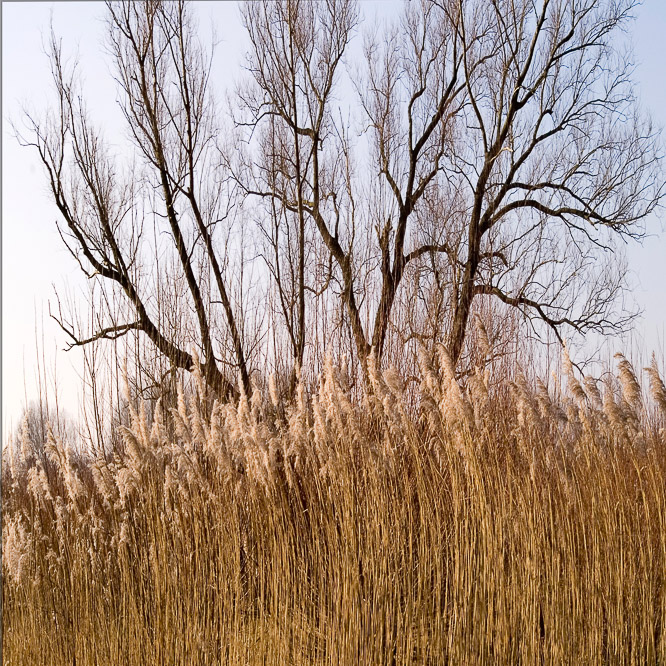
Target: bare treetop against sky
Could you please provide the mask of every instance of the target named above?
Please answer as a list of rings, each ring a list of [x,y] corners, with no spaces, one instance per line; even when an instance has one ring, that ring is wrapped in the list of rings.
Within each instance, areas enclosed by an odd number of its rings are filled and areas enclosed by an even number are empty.
[[[94,124],[102,128],[111,150],[118,150],[127,138],[111,68],[103,3],[11,3],[3,5],[3,383],[4,438],[8,426],[19,416],[21,404],[35,395],[35,328],[43,325],[44,353],[47,373],[57,372],[62,404],[76,414],[76,394],[71,388],[79,383],[81,356],[77,348],[65,355],[59,352],[69,340],[48,317],[48,299],[53,303],[53,286],[75,301],[86,297],[88,288],[79,267],[60,241],[54,222],[60,215],[48,193],[43,168],[35,151],[21,148],[12,136],[8,119],[21,126],[23,107],[39,116],[47,101],[54,102],[53,82],[48,59],[43,53],[49,42],[49,18],[52,12],[55,35],[62,38],[63,58],[78,54],[84,94]],[[629,243],[626,257],[636,285],[634,297],[646,315],[637,323],[638,338],[646,349],[662,351],[666,324],[666,245],[657,216],[652,213],[645,222],[649,237],[642,247]],[[635,9],[637,20],[631,27],[637,66],[633,77],[642,107],[650,113],[657,126],[666,126],[666,77],[662,66],[666,60],[663,33],[666,23],[666,4],[653,0]],[[211,82],[219,98],[232,89],[233,83],[244,75],[239,66],[250,45],[237,5],[230,3],[194,3],[202,41],[207,43],[211,26],[215,26],[219,42],[211,70]],[[355,324],[355,302],[345,302],[360,356],[371,345],[382,348],[387,329],[383,310],[389,313],[403,269],[397,262],[384,282],[374,327]],[[317,219],[317,211],[308,210],[340,268],[344,294],[349,292],[345,270],[351,275],[350,250],[344,249]],[[399,13],[400,3],[361,3],[361,31]],[[398,201],[397,237],[401,238],[400,219],[411,215],[411,202],[418,200],[419,190],[408,183],[405,197],[398,191],[403,184],[390,182],[389,173],[395,167],[386,159],[387,178]],[[278,106],[282,83],[266,77],[260,55],[253,73],[261,91]],[[272,18],[263,16],[259,5],[251,5],[244,20],[253,26]],[[343,67],[355,68],[355,60],[363,56],[359,39],[347,52]],[[295,357],[302,353],[304,324],[291,327]],[[370,119],[381,110],[371,96],[358,91]],[[262,180],[246,181],[240,169],[237,178],[240,185],[258,195]],[[301,218],[308,205],[304,202],[306,181],[294,195]],[[477,284],[478,293],[505,296],[496,286]],[[377,230],[380,248],[388,259],[389,227],[385,237]],[[247,91],[242,101],[251,117],[253,110],[253,93]],[[400,146],[380,137],[377,146],[399,152]],[[427,186],[427,170],[415,163],[414,168]],[[447,104],[453,113],[457,105],[455,90]],[[270,172],[266,177],[274,184],[282,175]],[[456,303],[456,311],[466,298],[465,289]],[[466,325],[466,312],[460,322],[454,320],[453,327]],[[453,335],[454,356],[461,352]],[[507,264],[505,257],[493,251],[497,258]],[[440,150],[444,150],[446,137],[442,135]],[[429,153],[439,148],[435,145],[427,145]],[[446,133],[457,131],[453,123]],[[411,256],[407,248],[400,258]],[[316,149],[309,157],[317,160]],[[336,94],[347,94],[346,87]],[[263,229],[269,239],[270,228]],[[209,366],[211,381],[216,381]]]

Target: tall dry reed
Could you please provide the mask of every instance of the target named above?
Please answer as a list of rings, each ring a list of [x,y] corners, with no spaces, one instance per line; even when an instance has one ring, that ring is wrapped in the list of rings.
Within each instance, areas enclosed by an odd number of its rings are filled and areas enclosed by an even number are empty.
[[[655,364],[649,370],[650,394],[644,395],[629,363],[621,357],[618,378],[600,390],[595,380],[577,381],[566,361],[567,393],[532,384],[518,372],[516,382],[494,384],[486,372],[457,383],[445,349],[433,358],[423,354],[421,391],[411,394],[396,371],[381,372],[370,363],[371,392],[355,402],[329,360],[313,397],[301,385],[293,405],[281,404],[273,381],[268,399],[256,391],[233,405],[209,402],[200,390],[178,396],[178,408],[167,414],[157,407],[149,421],[144,406],[130,407],[130,427],[122,430],[124,451],[112,455],[77,456],[51,433],[43,456],[37,456],[26,432],[20,450],[7,455],[3,469],[3,531],[4,655],[7,664],[531,664],[666,664],[666,393]]]

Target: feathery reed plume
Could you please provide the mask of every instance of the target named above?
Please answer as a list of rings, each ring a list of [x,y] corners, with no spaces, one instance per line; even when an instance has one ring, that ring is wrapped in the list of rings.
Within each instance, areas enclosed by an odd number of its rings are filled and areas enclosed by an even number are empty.
[[[452,380],[455,381],[455,368],[449,352],[443,344],[439,344],[437,347],[437,351],[440,370],[442,374],[444,386],[448,385]]]
[[[627,419],[624,412],[616,402],[613,387],[607,384],[603,397],[603,410],[606,417],[613,429],[615,434],[622,436],[626,435],[626,431],[625,428]]]
[[[581,407],[586,406],[586,395],[580,383],[575,376],[572,362],[566,344],[563,347],[562,356],[562,360],[564,375],[567,380],[567,387],[572,396],[573,396]]]
[[[451,423],[464,424],[470,426],[474,424],[474,418],[472,406],[467,398],[463,393],[455,376],[455,368],[451,358],[445,346],[441,344],[437,347],[439,364],[442,375],[442,392],[443,396],[440,402],[440,409],[445,419]]]
[[[653,352],[650,366],[644,369],[648,375],[650,384],[650,393],[652,398],[656,404],[661,410],[664,415],[666,415],[666,388],[659,374],[656,358]]]
[[[490,403],[490,398],[486,384],[482,375],[477,371],[472,374],[468,380],[467,387],[470,395],[475,421],[477,428],[481,428],[491,416]]]
[[[397,399],[404,395],[405,387],[404,381],[396,368],[392,366],[383,372],[383,378],[385,383]]]
[[[548,423],[550,423],[564,420],[565,416],[551,398],[548,389],[543,381],[539,378],[536,379],[536,386],[535,399],[539,408],[540,416]]]
[[[162,399],[160,398],[156,401],[153,413],[153,418],[150,433],[150,441],[155,448],[159,447],[160,444],[165,442],[167,438],[166,423],[165,425],[162,403]]]
[[[522,369],[518,369],[516,380],[513,384],[518,415],[518,422],[520,426],[534,431],[540,427],[540,420],[536,410],[532,392],[529,387]]]
[[[618,359],[619,377],[624,398],[629,405],[634,409],[638,409],[642,403],[641,388],[631,365],[627,359],[619,352],[615,354],[615,358]]]
[[[50,425],[47,428],[47,440],[45,444],[45,451],[48,457],[62,476],[66,490],[72,505],[76,506],[78,497],[84,497],[86,490],[72,462],[70,448],[63,443],[62,440],[55,435]]]
[[[309,429],[308,416],[308,410],[306,390],[302,376],[301,367],[296,367],[296,381],[295,402],[290,408],[288,414],[288,429],[291,436],[291,441],[288,448],[288,453],[294,456],[298,459],[302,453]],[[330,400],[333,394],[329,394]]]
[[[30,541],[30,533],[19,515],[7,517],[3,520],[2,541],[2,550],[3,568],[15,585],[21,585],[27,576],[32,563]]]
[[[112,511],[115,503],[119,498],[118,489],[114,480],[115,469],[113,463],[108,463],[104,458],[97,458],[91,465],[92,476],[94,485],[101,499],[107,510]]]
[[[589,401],[594,407],[596,409],[600,410],[603,406],[603,401],[600,390],[597,385],[597,380],[590,376],[585,376],[583,381],[584,389]]]
[[[53,497],[47,476],[43,467],[41,461],[37,460],[35,464],[28,469],[28,488],[37,503],[41,503],[47,506],[53,502]]]

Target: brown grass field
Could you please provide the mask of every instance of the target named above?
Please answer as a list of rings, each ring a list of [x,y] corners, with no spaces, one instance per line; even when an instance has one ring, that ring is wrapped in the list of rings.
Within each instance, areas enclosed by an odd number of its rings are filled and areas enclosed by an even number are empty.
[[[373,391],[354,397],[331,362],[311,396],[302,387],[293,405],[282,405],[274,390],[231,404],[211,403],[200,388],[180,395],[178,409],[171,413],[140,406],[131,409],[131,426],[123,431],[123,451],[77,454],[52,435],[42,451],[25,436],[19,451],[5,452],[3,471],[3,663],[14,665],[171,664],[379,665],[400,664],[666,664],[666,390],[653,364],[643,391],[630,365],[621,358],[618,376],[604,383],[578,382],[565,362],[566,391],[523,379],[495,381],[477,374],[461,384],[454,379],[444,351],[433,365],[422,359],[420,388],[403,386],[397,372],[371,373]]]

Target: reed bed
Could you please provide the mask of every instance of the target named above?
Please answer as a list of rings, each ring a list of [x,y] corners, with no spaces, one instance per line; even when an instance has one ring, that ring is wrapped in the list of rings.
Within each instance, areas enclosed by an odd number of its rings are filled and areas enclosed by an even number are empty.
[[[122,451],[76,454],[51,434],[43,452],[25,435],[20,451],[6,452],[3,470],[3,649],[6,664],[380,664],[666,664],[666,390],[654,364],[644,392],[624,357],[612,382],[578,381],[565,361],[566,390],[523,379],[496,381],[480,373],[457,382],[444,349],[435,358],[421,357],[421,388],[405,387],[398,372],[370,370],[372,390],[355,398],[331,362],[311,396],[301,384],[293,404],[282,404],[273,384],[266,397],[258,390],[235,405],[210,401],[203,387],[179,396],[177,410],[131,406],[130,427],[123,429]]]

